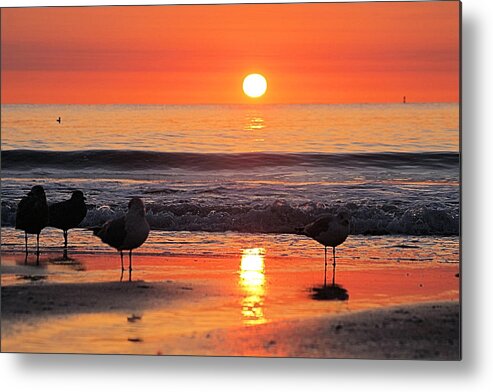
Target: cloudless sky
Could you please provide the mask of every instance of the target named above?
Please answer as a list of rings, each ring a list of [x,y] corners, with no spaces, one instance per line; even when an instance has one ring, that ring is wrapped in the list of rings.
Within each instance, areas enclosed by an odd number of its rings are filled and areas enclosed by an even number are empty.
[[[405,94],[411,102],[458,102],[459,95],[459,3],[455,1],[430,2],[222,5],[209,6],[75,7],[2,9],[2,103],[246,103],[251,102],[276,103],[400,102]],[[262,73],[268,80],[268,90],[265,96],[257,100],[245,96],[241,89],[243,77],[252,72]]]

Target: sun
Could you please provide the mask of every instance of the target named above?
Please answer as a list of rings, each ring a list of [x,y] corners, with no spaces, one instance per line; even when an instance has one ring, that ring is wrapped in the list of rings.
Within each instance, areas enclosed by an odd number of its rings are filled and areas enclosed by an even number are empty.
[[[243,91],[248,97],[255,98],[262,97],[260,96],[264,95],[267,89],[267,83],[266,79],[263,75],[259,74],[248,74],[243,81]]]

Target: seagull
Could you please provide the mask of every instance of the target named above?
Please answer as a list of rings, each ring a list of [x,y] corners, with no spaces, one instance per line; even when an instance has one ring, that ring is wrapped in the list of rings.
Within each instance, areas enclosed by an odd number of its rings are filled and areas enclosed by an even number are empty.
[[[58,119],[56,120],[60,125],[61,121],[61,117],[58,117]]]
[[[28,249],[28,234],[37,234],[37,248],[36,252],[37,256],[37,264],[39,264],[39,237],[41,230],[48,225],[49,219],[49,210],[44,189],[41,185],[37,185],[32,187],[31,191],[26,196],[22,198],[18,205],[16,213],[16,222],[15,229],[24,230],[25,234],[25,253],[26,261],[27,263]]]
[[[80,190],[76,190],[72,194],[71,198],[67,200],[49,205],[49,226],[63,230],[64,242],[64,250],[63,259],[68,260],[68,230],[77,227],[84,219],[87,213],[87,208],[85,204],[85,198],[83,194]]]
[[[349,235],[350,223],[349,224],[350,219],[349,214],[345,211],[341,211],[336,215],[326,215],[319,218],[302,228],[296,230],[298,234],[302,234],[307,236],[322,244],[325,248],[325,264],[324,287],[326,287],[327,254],[327,247],[332,247],[333,251],[333,285],[335,282],[335,274],[336,262],[335,251],[336,247],[344,242]]]
[[[146,240],[149,234],[150,228],[145,216],[145,207],[144,202],[139,198],[135,197],[130,200],[128,207],[128,211],[126,215],[122,217],[107,221],[102,227],[92,227],[93,234],[101,239],[103,243],[106,243],[120,252],[122,277],[124,269],[123,258],[123,250],[129,250],[129,281],[131,280],[132,264],[132,250],[141,246]]]

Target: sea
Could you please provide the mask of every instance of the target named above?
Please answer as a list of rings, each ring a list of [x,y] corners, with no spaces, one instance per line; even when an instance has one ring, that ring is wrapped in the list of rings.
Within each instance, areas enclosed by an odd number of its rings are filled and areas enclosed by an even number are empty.
[[[438,253],[448,248],[444,260],[458,263],[460,226],[460,150],[459,105],[455,103],[410,103],[402,104],[254,105],[1,105],[1,157],[2,171],[1,194],[2,251],[22,251],[24,234],[14,230],[17,203],[35,184],[44,185],[49,203],[69,198],[72,191],[78,189],[85,193],[89,210],[80,227],[96,226],[125,213],[129,199],[136,195],[146,202],[148,220],[153,231],[145,252],[220,252],[223,238],[233,238],[240,248],[242,239],[270,236],[293,243],[295,229],[322,215],[345,209],[351,215],[351,235],[362,243],[374,237],[382,244],[417,247],[419,242],[433,242]],[[56,247],[62,234],[49,228],[41,234],[44,245]],[[103,244],[83,241],[83,245],[73,244],[79,251],[112,251]]]

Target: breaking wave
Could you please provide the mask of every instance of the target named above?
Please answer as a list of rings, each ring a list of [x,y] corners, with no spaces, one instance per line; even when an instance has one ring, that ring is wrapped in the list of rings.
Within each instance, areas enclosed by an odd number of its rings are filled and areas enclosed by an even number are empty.
[[[296,205],[280,200],[271,203],[253,206],[249,205],[237,206],[205,205],[187,202],[165,205],[153,204],[148,207],[147,218],[152,228],[171,231],[201,231],[218,232],[231,231],[255,233],[293,233],[295,228],[306,224],[323,214],[333,213],[342,208],[346,209],[351,215],[351,234],[376,235],[460,235],[459,207],[450,207],[427,205],[412,207],[404,207],[383,203],[372,204],[368,203],[340,203],[329,207],[322,203],[307,203]],[[97,208],[91,208],[81,226],[86,227],[99,225],[110,219],[124,214],[125,210],[104,206]],[[2,225],[13,226],[15,222],[15,205],[3,204],[2,209]]]

